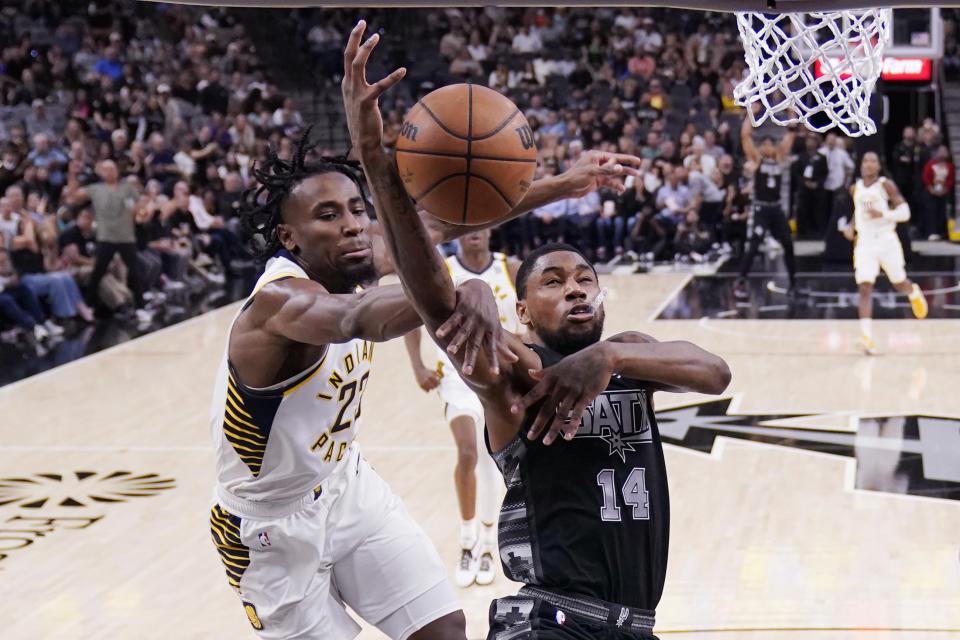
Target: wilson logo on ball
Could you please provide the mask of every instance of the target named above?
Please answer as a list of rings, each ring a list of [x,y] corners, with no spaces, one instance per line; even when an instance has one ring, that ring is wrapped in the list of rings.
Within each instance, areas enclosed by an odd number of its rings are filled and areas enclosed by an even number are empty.
[[[418,127],[409,123],[410,122],[404,122],[400,130],[400,135],[408,139],[413,142],[417,141],[416,140],[416,136],[418,132]]]
[[[528,125],[524,125],[515,129],[520,139],[523,149],[529,149],[533,147],[535,143],[533,133]]]

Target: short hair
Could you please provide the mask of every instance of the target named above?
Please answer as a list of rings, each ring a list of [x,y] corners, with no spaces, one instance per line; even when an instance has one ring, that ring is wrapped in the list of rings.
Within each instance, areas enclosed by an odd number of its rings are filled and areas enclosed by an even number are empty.
[[[577,248],[571,245],[564,243],[550,243],[541,246],[533,250],[522,262],[518,270],[515,283],[518,297],[520,300],[525,299],[527,290],[526,287],[526,281],[532,270],[534,265],[540,257],[557,252],[571,252],[581,256],[596,276],[596,271],[592,264],[585,254]]]
[[[261,164],[254,166],[252,173],[257,182],[244,192],[240,216],[242,228],[249,240],[250,248],[264,260],[270,258],[282,247],[277,232],[277,226],[283,222],[282,209],[291,192],[304,180],[318,174],[339,173],[351,179],[366,202],[361,175],[360,163],[341,157],[326,157],[315,160],[307,160],[307,155],[315,147],[309,142],[311,126],[301,138],[290,160],[280,159],[272,149],[267,159]]]

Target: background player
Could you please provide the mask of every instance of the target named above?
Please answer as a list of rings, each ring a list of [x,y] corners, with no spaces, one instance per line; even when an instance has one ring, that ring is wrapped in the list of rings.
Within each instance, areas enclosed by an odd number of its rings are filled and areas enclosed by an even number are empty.
[[[527,583],[518,596],[499,600],[492,605],[490,638],[595,638],[600,637],[649,638],[665,575],[669,522],[665,464],[649,395],[655,388],[688,389],[719,394],[731,378],[725,362],[687,342],[659,343],[642,334],[626,333],[601,342],[603,307],[595,302],[601,293],[593,267],[579,251],[567,245],[546,245],[530,253],[517,273],[518,317],[530,331],[530,346],[511,334],[505,334],[520,359],[496,376],[480,363],[466,380],[480,398],[486,418],[488,442],[508,483],[499,532],[501,558],[507,577]],[[451,278],[382,146],[383,127],[377,102],[384,86],[365,83],[365,62],[378,36],[372,36],[358,53],[352,34],[343,86],[350,136],[360,156],[401,281],[438,344],[449,344],[448,321],[455,318],[455,291]],[[548,447],[563,428],[564,436],[555,446]],[[455,349],[454,362],[462,360],[462,352]]]
[[[900,293],[908,295],[914,316],[921,319],[927,317],[928,305],[919,286],[907,279],[903,250],[896,229],[897,223],[909,221],[910,209],[895,183],[880,175],[881,165],[876,152],[866,152],[861,161],[861,177],[850,189],[854,205],[854,214],[850,223],[844,231],[845,237],[855,243],[854,250],[855,279],[859,287],[859,312],[861,335],[860,345],[869,356],[877,353],[872,337],[872,294],[881,266],[894,288]]]
[[[741,142],[747,160],[757,165],[753,182],[753,203],[747,226],[747,246],[742,261],[738,279],[735,285],[734,294],[741,298],[747,297],[749,291],[746,279],[761,243],[768,232],[783,247],[786,266],[788,271],[790,292],[795,293],[795,262],[793,242],[789,225],[782,206],[781,186],[784,172],[784,162],[791,150],[795,134],[795,125],[791,125],[778,146],[770,136],[763,138],[758,149],[753,140],[753,129],[749,118],[745,118],[741,128]],[[760,104],[753,104],[750,108],[757,108]]]
[[[455,575],[455,585],[466,588],[475,581],[479,585],[489,585],[494,578],[493,552],[496,546],[495,524],[500,500],[501,477],[495,463],[485,450],[483,434],[483,409],[475,393],[469,389],[456,372],[445,351],[438,348],[435,370],[424,366],[421,353],[421,331],[417,328],[405,337],[408,354],[419,386],[425,391],[437,389],[442,403],[444,416],[454,436],[458,452],[454,478],[461,518],[460,540],[461,550]],[[520,261],[489,250],[490,230],[481,230],[459,238],[457,253],[446,258],[446,265],[456,286],[470,279],[477,278],[487,283],[493,292],[504,329],[513,333],[522,331],[516,312],[515,278]],[[477,510],[482,528],[478,536],[477,525]]]

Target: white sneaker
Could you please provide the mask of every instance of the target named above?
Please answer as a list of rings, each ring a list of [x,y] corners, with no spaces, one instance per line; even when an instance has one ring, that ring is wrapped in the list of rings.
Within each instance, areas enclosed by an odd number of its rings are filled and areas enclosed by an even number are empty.
[[[477,546],[472,549],[462,548],[460,557],[455,574],[455,583],[457,587],[464,588],[468,587],[473,584],[477,576],[479,561],[474,552],[477,551]]]
[[[495,565],[493,555],[489,549],[485,549],[481,554],[479,561],[479,565],[475,580],[476,584],[482,586],[489,585],[494,581],[495,575]]]
[[[44,328],[53,336],[59,336],[64,334],[64,329],[60,326],[54,323],[48,319],[43,324]]]
[[[33,328],[33,332],[35,339],[39,342],[47,339],[50,335],[46,328],[40,324],[35,324]]]

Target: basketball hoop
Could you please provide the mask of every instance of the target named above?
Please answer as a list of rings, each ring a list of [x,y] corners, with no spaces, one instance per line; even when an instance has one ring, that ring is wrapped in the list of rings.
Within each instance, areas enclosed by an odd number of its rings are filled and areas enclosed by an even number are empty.
[[[768,119],[780,125],[801,123],[811,130],[822,132],[837,126],[848,136],[872,135],[877,128],[869,115],[870,96],[882,70],[883,53],[888,39],[888,12],[885,8],[822,12],[770,14],[740,11],[736,15],[749,72],[735,89],[734,96],[737,103],[746,107],[753,126],[757,126]],[[753,103],[760,103],[759,113],[754,113]],[[819,67],[819,77],[814,67]]]

